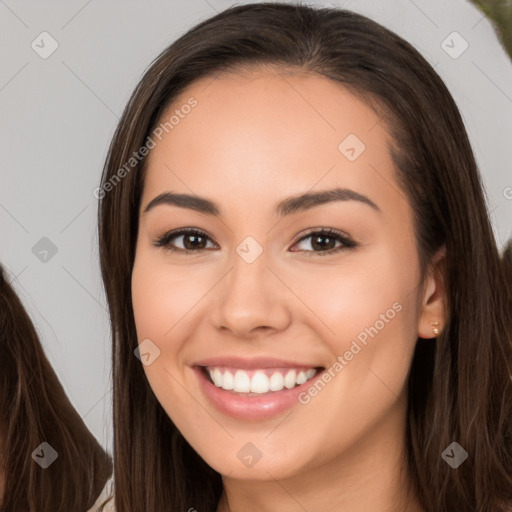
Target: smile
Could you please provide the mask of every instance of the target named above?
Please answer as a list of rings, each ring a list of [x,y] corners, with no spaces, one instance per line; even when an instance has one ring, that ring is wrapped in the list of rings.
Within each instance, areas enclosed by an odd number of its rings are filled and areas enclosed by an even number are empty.
[[[229,367],[204,367],[204,371],[214,385],[227,391],[248,396],[260,395],[294,388],[303,384],[315,376],[319,370],[318,368],[274,368],[247,370]]]

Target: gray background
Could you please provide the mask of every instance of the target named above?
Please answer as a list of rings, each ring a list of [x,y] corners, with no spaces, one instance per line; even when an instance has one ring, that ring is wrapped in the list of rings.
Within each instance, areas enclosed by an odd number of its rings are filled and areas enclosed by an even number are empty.
[[[0,258],[36,325],[47,354],[71,400],[99,441],[111,452],[111,408],[110,339],[106,303],[100,280],[95,221],[97,202],[92,192],[98,185],[107,147],[123,108],[143,72],[160,51],[194,24],[229,6],[231,2],[208,0],[129,2],[97,0],[35,3],[17,0],[0,0],[0,118],[1,161],[0,216],[2,238]],[[415,46],[443,78],[461,110],[487,190],[489,209],[500,249],[511,235],[512,221],[512,65],[487,18],[471,4],[461,0],[357,0],[333,2],[316,2],[316,5],[335,5],[361,12],[393,30]],[[31,46],[34,40],[40,52],[51,49],[49,36],[39,36],[46,30],[59,47],[45,60]],[[468,44],[468,49],[455,59],[445,51],[460,52],[464,40],[449,35],[456,30]]]

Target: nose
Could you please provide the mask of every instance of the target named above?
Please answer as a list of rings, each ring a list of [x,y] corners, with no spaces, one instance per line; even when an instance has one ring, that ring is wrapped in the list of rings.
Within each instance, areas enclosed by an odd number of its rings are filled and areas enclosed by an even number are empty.
[[[249,339],[260,336],[268,336],[272,333],[286,329],[291,320],[291,310],[288,303],[293,295],[286,287],[282,280],[276,277],[275,270],[269,268],[267,254],[263,252],[255,261],[249,263],[235,253],[232,259],[232,266],[222,281],[216,288],[212,309],[212,319],[217,329],[230,332],[234,337]]]

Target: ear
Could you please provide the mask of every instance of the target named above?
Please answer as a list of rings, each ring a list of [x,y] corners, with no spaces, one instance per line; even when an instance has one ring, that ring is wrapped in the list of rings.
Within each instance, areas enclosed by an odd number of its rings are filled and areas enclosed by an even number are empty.
[[[420,312],[418,322],[418,337],[426,339],[431,339],[440,335],[444,327],[446,320],[446,307],[447,301],[446,296],[445,281],[446,248],[444,244],[436,253],[433,258],[424,282],[422,295],[420,298]],[[439,331],[436,335],[433,330],[436,326]],[[440,322],[436,325],[432,325],[432,322]]]

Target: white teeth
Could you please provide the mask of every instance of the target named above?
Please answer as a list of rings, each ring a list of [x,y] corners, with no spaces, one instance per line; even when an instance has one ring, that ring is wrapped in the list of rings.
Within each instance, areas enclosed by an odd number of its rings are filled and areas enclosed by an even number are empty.
[[[232,373],[228,371],[223,374],[222,388],[226,390],[233,390],[234,388],[234,377]]]
[[[213,374],[212,372],[211,377],[214,383],[217,387],[221,387],[222,386],[223,378],[222,374],[219,369],[215,368],[213,371]]]
[[[270,378],[269,389],[272,391],[278,391],[283,389],[284,387],[284,379],[283,375],[279,372],[275,372]]]
[[[237,370],[234,379],[234,391],[239,392],[250,392],[251,384],[251,380],[246,372],[241,370]]]
[[[304,383],[315,375],[318,372],[312,368],[306,371],[291,369],[284,375],[279,371],[275,371],[269,377],[266,370],[258,370],[253,373],[251,378],[245,370],[237,370],[234,372],[217,368],[208,368],[209,375],[216,387],[240,393],[252,393],[263,394],[272,391],[280,391],[286,388],[291,389]]]
[[[295,370],[289,370],[284,379],[284,383],[286,387],[286,388],[290,389],[294,387],[295,387],[296,379],[296,374]]]
[[[251,392],[258,393],[265,393],[269,391],[269,379],[264,373],[260,372],[256,372],[252,378],[250,388]]]
[[[304,383],[308,379],[306,378],[306,374],[304,371],[300,371],[298,375],[297,376],[296,380],[299,385]]]
[[[312,378],[317,372],[317,370],[313,369],[311,369],[306,372],[306,380],[308,380]]]

